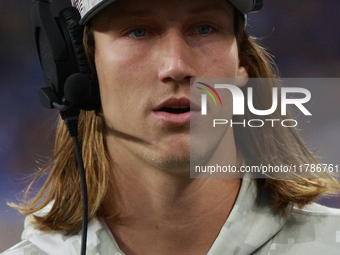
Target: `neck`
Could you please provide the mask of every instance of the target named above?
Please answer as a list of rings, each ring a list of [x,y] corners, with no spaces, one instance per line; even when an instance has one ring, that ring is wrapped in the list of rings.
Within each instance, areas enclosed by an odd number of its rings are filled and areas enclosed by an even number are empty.
[[[115,171],[115,186],[118,191],[118,207],[121,213],[119,219],[114,221],[107,220],[107,223],[121,250],[127,254],[206,254],[212,245],[226,220],[235,202],[241,183],[241,179],[194,179],[172,176],[163,172],[155,173],[139,171]],[[110,210],[110,204],[105,206]]]

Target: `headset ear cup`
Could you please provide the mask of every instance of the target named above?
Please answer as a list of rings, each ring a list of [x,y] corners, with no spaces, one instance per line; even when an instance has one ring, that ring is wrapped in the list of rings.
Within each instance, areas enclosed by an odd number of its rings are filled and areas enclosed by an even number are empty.
[[[66,25],[66,29],[62,29],[65,34],[66,30],[72,44],[73,51],[78,73],[85,74],[92,78],[97,76],[92,74],[85,52],[83,42],[83,38],[84,26],[79,24],[80,19],[80,15],[77,9],[73,7],[70,7],[63,10],[59,13],[59,18],[61,26],[64,24]],[[92,80],[92,89],[91,94],[84,104],[80,104],[80,108],[84,110],[99,110],[100,106],[99,87],[96,78],[93,78],[96,80]]]
[[[83,30],[84,30],[83,26],[79,24],[80,16],[79,12],[74,7],[70,7],[63,10],[59,13],[59,17],[64,20],[67,26],[67,30],[74,50],[74,54],[77,65],[78,71],[81,73],[86,74],[90,74],[91,71],[88,63],[84,49],[83,42]]]

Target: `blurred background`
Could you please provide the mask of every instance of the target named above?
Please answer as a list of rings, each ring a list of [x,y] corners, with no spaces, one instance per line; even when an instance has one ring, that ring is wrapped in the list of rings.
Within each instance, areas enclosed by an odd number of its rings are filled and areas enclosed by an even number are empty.
[[[23,195],[23,191],[32,178],[32,174],[40,167],[44,165],[52,155],[57,112],[43,109],[40,105],[38,99],[38,89],[44,86],[41,69],[36,52],[33,31],[30,21],[30,1],[13,0],[0,2],[0,110],[0,240],[0,253],[20,241],[24,217],[6,205],[7,201],[17,202]],[[340,8],[340,1],[336,0],[321,1],[317,0],[288,0],[282,1],[266,0],[263,10],[259,13],[248,15],[248,33],[259,38],[260,44],[265,46],[274,57],[283,78],[307,77],[340,78],[340,22],[338,12]],[[313,130],[303,135],[312,147],[320,147],[320,153],[327,156],[334,162],[339,163],[340,123],[339,111],[340,107],[340,89],[335,87],[330,97],[320,85],[318,93],[311,93],[321,100],[330,102],[330,109],[314,109],[315,115],[321,118],[320,125],[314,125]],[[340,208],[340,196],[327,199],[321,199],[320,203],[330,206]],[[70,5],[68,0],[55,0],[53,4],[53,11],[57,15],[58,11]]]

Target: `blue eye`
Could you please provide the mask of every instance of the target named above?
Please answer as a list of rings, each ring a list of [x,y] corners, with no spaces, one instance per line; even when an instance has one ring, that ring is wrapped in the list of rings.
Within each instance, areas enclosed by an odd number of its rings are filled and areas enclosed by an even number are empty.
[[[132,34],[136,37],[139,38],[137,37],[142,37],[146,35],[146,29],[140,28],[134,30],[130,33]]]
[[[208,34],[211,30],[211,26],[207,25],[202,25],[204,26],[199,26],[197,29],[198,33],[201,34]]]

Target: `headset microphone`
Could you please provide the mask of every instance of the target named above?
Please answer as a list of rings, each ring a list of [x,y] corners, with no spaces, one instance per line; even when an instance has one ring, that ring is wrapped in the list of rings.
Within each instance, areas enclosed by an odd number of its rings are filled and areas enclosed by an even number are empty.
[[[64,96],[63,101],[73,103],[81,103],[85,102],[90,95],[91,91],[91,82],[89,78],[85,75],[80,73],[78,73],[71,75],[66,81],[64,87]]]
[[[78,119],[80,112],[79,104],[87,100],[91,92],[91,82],[87,75],[77,73],[70,76],[66,81],[64,87],[64,97],[60,100],[51,87],[45,87],[39,90],[40,102],[47,108],[56,108],[60,110],[60,114],[65,123],[72,138],[79,170],[81,185],[83,210],[82,227],[81,255],[85,255],[86,253],[87,234],[88,224],[88,201],[86,177],[81,150],[78,139]]]
[[[60,103],[55,101],[51,103],[53,106],[61,111],[65,111],[66,110],[70,107],[75,104],[79,104],[83,103],[88,99],[91,94],[91,82],[87,75],[85,75],[80,73],[76,73],[72,75],[66,80],[64,87],[64,96],[61,101],[61,105]]]

